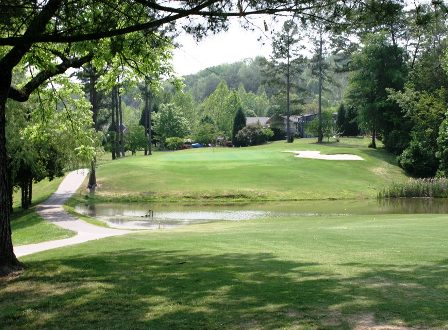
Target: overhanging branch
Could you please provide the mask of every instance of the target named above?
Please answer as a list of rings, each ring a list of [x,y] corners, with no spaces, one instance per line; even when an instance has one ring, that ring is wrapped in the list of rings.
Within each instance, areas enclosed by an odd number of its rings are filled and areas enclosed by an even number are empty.
[[[86,63],[90,62],[93,57],[92,53],[87,55],[79,58],[65,58],[63,62],[49,69],[41,71],[26,84],[23,88],[19,89],[12,86],[11,87],[7,98],[20,102],[24,102],[28,100],[30,95],[34,91],[43,83],[50,78],[59,74],[64,73],[67,69],[72,68],[79,68]]]

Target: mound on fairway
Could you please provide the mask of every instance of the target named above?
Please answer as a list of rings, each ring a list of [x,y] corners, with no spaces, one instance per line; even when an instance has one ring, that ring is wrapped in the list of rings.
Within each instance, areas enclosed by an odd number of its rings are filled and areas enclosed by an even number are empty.
[[[277,142],[266,145],[246,148],[209,148],[171,152],[159,152],[149,157],[141,156],[128,157],[114,161],[106,162],[98,168],[98,181],[100,186],[97,192],[97,199],[140,200],[190,200],[194,199],[219,200],[283,200],[365,198],[375,197],[379,189],[393,182],[399,182],[405,179],[403,172],[396,164],[394,157],[383,150],[373,150],[368,148],[364,139],[345,139],[338,143],[316,145],[315,139],[301,139],[291,144]],[[316,150],[324,154],[353,154],[366,160],[361,162],[324,162],[320,160],[310,159],[305,162],[300,162],[289,154],[282,152],[289,150]]]

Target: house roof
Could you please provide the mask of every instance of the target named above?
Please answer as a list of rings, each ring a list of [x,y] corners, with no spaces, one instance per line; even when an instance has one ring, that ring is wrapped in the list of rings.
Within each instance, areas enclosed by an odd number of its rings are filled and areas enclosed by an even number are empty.
[[[266,126],[270,117],[246,117],[246,126],[250,126],[257,125]]]

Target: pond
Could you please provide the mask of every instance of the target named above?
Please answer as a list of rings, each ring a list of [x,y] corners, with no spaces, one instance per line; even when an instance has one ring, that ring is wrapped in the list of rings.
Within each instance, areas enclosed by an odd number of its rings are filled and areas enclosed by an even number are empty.
[[[112,227],[134,229],[155,229],[170,228],[184,225],[206,223],[216,221],[240,221],[264,218],[287,217],[301,217],[321,215],[332,215],[341,216],[353,214],[365,215],[374,214],[415,214],[434,213],[441,214],[448,213],[448,199],[425,199],[413,198],[411,199],[375,200],[341,200],[277,202],[221,204],[213,205],[187,204],[120,203],[80,204],[75,207],[75,212],[93,217],[105,222]]]

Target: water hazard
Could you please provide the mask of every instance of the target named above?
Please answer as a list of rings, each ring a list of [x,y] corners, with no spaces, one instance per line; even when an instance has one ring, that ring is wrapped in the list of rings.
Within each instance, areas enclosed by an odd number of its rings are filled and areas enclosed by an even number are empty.
[[[143,229],[173,228],[179,226],[212,222],[217,221],[242,221],[266,218],[285,217],[302,217],[322,215],[330,215],[343,216],[353,214],[365,215],[372,214],[423,214],[427,213],[438,214],[448,213],[448,199],[395,199],[393,200],[353,200],[319,201],[273,202],[237,204],[201,205],[196,204],[186,205],[173,204],[125,203],[80,204],[75,207],[76,212],[93,217],[105,222],[112,227],[120,228]]]

